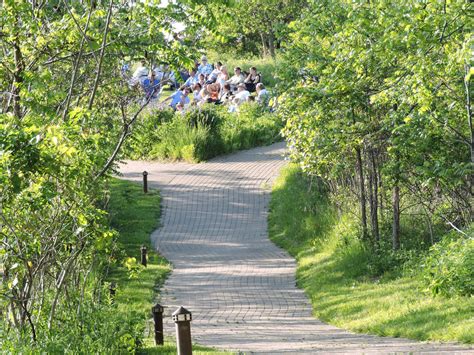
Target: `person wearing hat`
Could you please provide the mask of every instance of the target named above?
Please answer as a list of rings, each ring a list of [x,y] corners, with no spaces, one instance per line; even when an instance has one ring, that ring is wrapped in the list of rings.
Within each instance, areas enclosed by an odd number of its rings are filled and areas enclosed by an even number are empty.
[[[207,79],[208,74],[209,75],[212,73],[213,69],[212,65],[208,63],[207,58],[206,56],[202,56],[201,59],[201,63],[198,67],[198,74],[204,74]]]

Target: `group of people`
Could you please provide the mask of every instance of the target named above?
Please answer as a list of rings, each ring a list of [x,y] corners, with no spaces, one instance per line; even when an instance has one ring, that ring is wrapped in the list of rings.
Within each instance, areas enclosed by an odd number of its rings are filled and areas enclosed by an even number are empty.
[[[196,62],[194,68],[186,72],[180,72],[179,76],[184,83],[180,87],[174,72],[170,71],[168,66],[162,66],[147,70],[144,60],[133,74],[130,84],[134,86],[140,86],[145,94],[144,101],[158,101],[163,86],[168,84],[179,89],[161,103],[165,104],[169,102],[169,106],[175,110],[182,111],[191,106],[199,106],[205,103],[228,105],[231,112],[238,111],[238,107],[244,102],[255,102],[267,106],[269,95],[262,82],[262,78],[255,67],[250,68],[248,73],[243,72],[240,67],[235,67],[233,76],[229,75],[227,67],[220,62],[213,65],[209,63],[206,56],[202,56],[200,62]],[[189,95],[193,94],[192,101]]]

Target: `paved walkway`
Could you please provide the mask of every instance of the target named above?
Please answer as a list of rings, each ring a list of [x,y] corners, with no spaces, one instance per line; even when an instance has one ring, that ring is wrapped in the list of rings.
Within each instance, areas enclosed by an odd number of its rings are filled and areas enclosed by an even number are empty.
[[[270,242],[267,236],[267,214],[269,198],[269,187],[283,165],[284,144],[280,144],[259,148],[216,159],[204,164],[165,164],[145,162],[130,162],[120,167],[125,179],[141,180],[141,173],[147,169],[150,185],[160,188],[163,197],[162,226],[152,234],[152,239],[160,253],[173,263],[174,269],[163,288],[161,304],[169,306],[169,314],[182,304],[193,312],[192,333],[194,341],[204,345],[247,353],[396,353],[474,353],[474,351],[452,344],[420,343],[415,341],[353,334],[321,322],[312,317],[310,304],[304,293],[295,286],[295,261],[287,253]],[[168,316],[165,327],[168,335],[174,333],[173,324]]]

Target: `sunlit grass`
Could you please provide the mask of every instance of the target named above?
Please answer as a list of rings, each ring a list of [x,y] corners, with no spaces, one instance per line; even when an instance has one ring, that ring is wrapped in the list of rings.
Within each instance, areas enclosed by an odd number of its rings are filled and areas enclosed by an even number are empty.
[[[474,298],[462,297],[454,298],[432,297],[423,290],[422,283],[418,276],[384,277],[373,279],[366,276],[367,251],[361,247],[351,236],[355,227],[348,216],[339,216],[322,194],[318,193],[315,183],[310,191],[307,183],[295,166],[290,166],[282,172],[273,189],[269,222],[270,233],[272,240],[289,251],[298,261],[297,277],[299,286],[304,289],[311,300],[315,316],[331,324],[357,332],[375,334],[383,336],[406,337],[421,340],[458,341],[468,343],[474,343]],[[345,247],[340,247],[345,239]]]
[[[213,64],[220,60],[227,68],[230,76],[233,76],[233,69],[238,66],[245,72],[249,72],[251,67],[256,67],[258,72],[262,74],[262,83],[268,88],[273,88],[277,84],[276,73],[277,63],[278,59],[276,60],[270,57],[266,57],[262,58],[257,56],[253,57],[239,57],[233,54],[213,53],[209,53],[208,58]]]

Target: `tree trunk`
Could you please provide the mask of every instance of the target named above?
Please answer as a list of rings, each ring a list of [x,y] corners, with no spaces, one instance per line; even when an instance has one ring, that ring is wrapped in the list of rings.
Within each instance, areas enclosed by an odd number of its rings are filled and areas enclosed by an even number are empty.
[[[275,41],[273,32],[270,32],[268,36],[269,52],[272,58],[275,59],[276,55],[275,50]]]
[[[393,218],[392,237],[392,244],[393,250],[398,250],[400,247],[400,191],[398,181],[393,188],[392,195]]]
[[[106,41],[109,29],[110,21],[111,23],[112,9],[113,2],[114,1],[110,0],[105,27],[102,42],[102,46],[100,52],[99,60],[96,77],[94,83],[92,92],[89,100],[88,109],[91,110],[93,106],[94,99],[96,94],[100,78],[102,65],[104,56],[105,55]]]
[[[88,16],[85,27],[83,33],[80,45],[79,52],[74,63],[70,86],[66,99],[66,104],[65,102],[62,118],[62,120],[65,121],[69,109],[70,103],[72,97],[78,71],[80,62],[82,57],[84,45],[87,38],[87,33],[91,17],[92,12],[92,8],[91,6]]]
[[[21,102],[20,89],[21,84],[23,81],[23,76],[22,78],[24,68],[24,64],[19,42],[17,37],[14,46],[14,58],[15,62],[14,81],[12,90],[13,102],[13,112],[16,119],[21,119],[21,107],[20,100]]]
[[[359,194],[360,192],[359,198],[361,214],[361,220],[363,236],[364,240],[367,236],[367,223],[366,200],[365,181],[364,177],[362,159],[361,152],[360,148],[356,148],[357,163],[357,167],[359,179]]]
[[[374,239],[377,244],[380,238],[379,232],[378,217],[378,181],[374,153],[372,150],[370,153],[370,162],[371,166],[369,180],[369,186],[370,192],[369,199],[370,203],[371,223],[372,234]]]
[[[464,80],[465,87],[466,93],[466,108],[467,112],[468,124],[470,132],[470,147],[471,159],[471,163],[474,164],[474,130],[472,116],[471,97],[470,88],[470,84],[471,80]],[[466,76],[470,73],[470,67],[471,66],[467,65],[465,66]],[[471,174],[471,193],[474,183],[474,174]]]
[[[264,33],[260,33],[262,44],[262,52],[263,56],[266,56],[268,52],[267,50],[267,46],[265,38],[266,37],[262,34]]]

